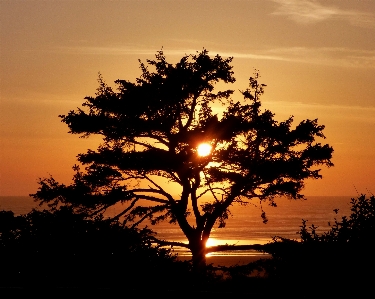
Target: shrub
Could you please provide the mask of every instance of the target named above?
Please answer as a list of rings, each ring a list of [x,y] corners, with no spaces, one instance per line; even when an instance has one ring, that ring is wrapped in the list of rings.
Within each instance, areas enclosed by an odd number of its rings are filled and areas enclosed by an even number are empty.
[[[183,275],[189,275],[189,263],[176,262],[176,257],[168,250],[154,247],[152,243],[153,232],[147,229],[140,230],[124,226],[118,221],[109,222],[101,218],[89,218],[84,214],[78,214],[65,206],[53,212],[47,211],[33,211],[26,215],[16,216],[10,211],[0,211],[0,286],[67,287],[120,287],[135,288],[135,282],[143,281],[154,286],[167,279],[172,285],[177,282],[177,277]]]
[[[374,256],[375,244],[373,240],[375,235],[375,195],[368,197],[363,195],[351,199],[351,216],[345,216],[339,221],[335,218],[330,230],[318,235],[315,225],[307,226],[307,221],[303,220],[300,231],[301,241],[279,238],[274,238],[273,242],[267,245],[265,250],[273,255],[272,262],[264,265],[270,278],[277,280],[282,284],[293,282],[294,285],[304,289],[309,285],[316,290],[318,285],[324,285],[334,291],[356,290],[358,292],[368,290],[371,286],[370,282],[375,278],[374,273],[375,260]]]

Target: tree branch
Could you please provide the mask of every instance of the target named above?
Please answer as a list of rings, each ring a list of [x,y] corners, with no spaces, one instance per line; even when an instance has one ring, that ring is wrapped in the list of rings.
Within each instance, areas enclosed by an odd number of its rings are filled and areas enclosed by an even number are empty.
[[[132,140],[132,143],[136,145],[140,145],[150,149],[151,148],[155,148],[155,147],[149,144],[142,142],[134,140]]]
[[[146,136],[146,137],[154,139],[158,141],[164,145],[168,147],[169,147],[169,143],[161,137],[153,135],[153,134],[148,133]]]
[[[255,244],[251,245],[222,245],[207,247],[206,249],[206,253],[216,252],[225,251],[231,251],[248,250],[252,250],[263,251],[265,248],[265,246],[261,244]]]
[[[208,189],[207,189],[200,193],[197,197],[198,199],[202,197],[204,195],[209,192],[214,192],[214,194],[215,194],[214,190],[218,190],[224,192],[222,193],[228,194],[228,193],[225,189],[217,187],[214,188]]]
[[[152,188],[147,189],[139,188],[141,189],[136,189],[130,190],[134,193],[142,192],[143,193],[154,193],[159,194],[164,196],[169,200],[165,200],[152,196],[150,196],[142,194],[136,194],[136,196],[140,197],[140,198],[161,203],[169,203],[173,204],[175,203],[175,199],[168,193],[163,190],[154,189]]]
[[[161,203],[168,204],[169,202],[169,201],[161,199],[156,197],[145,195],[135,195],[140,199],[149,200],[149,201]]]
[[[154,237],[152,237],[152,240],[156,243],[161,246],[177,246],[186,248],[190,248],[188,244],[180,242],[170,241],[160,240]]]
[[[194,118],[195,109],[197,104],[197,99],[200,95],[200,93],[199,92],[198,96],[194,96],[193,101],[191,105],[191,109],[190,112],[189,117],[185,126],[184,127],[185,131],[189,128]]]
[[[196,193],[198,188],[200,184],[200,172],[197,172],[195,176],[195,181],[193,185],[192,186],[191,195],[191,199],[193,211],[196,219],[196,223],[197,227],[201,227],[202,225],[203,224],[201,220],[202,217],[199,210],[198,205],[198,199]]]
[[[136,203],[139,199],[140,198],[135,198],[129,206],[130,207],[128,207],[120,213],[118,214],[114,217],[111,219],[116,220],[120,218],[120,217],[124,215],[133,208]]]
[[[146,214],[139,220],[132,225],[131,228],[134,228],[138,226],[138,224],[139,224],[144,221],[144,220],[150,216],[154,213],[154,211],[150,211],[150,212]]]
[[[145,179],[152,183],[152,184],[162,192],[165,194],[167,194],[171,196],[169,193],[168,193],[159,185],[153,180],[150,178],[148,177],[150,176],[145,175]]]
[[[218,202],[218,200],[216,196],[215,191],[214,193],[211,185],[208,181],[207,179],[207,175],[206,174],[203,170],[204,177],[205,175],[206,182],[208,182],[208,185],[210,191],[216,201]]]

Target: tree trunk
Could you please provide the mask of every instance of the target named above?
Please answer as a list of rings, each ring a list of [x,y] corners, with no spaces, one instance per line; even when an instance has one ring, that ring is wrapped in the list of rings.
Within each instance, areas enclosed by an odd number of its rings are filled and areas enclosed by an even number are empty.
[[[193,271],[200,274],[204,274],[206,269],[206,241],[202,241],[199,234],[199,237],[196,237],[189,240],[190,249],[192,254]]]

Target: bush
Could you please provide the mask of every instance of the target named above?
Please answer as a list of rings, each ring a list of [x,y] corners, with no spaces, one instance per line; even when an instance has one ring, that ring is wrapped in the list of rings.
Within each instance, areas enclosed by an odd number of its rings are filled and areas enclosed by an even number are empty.
[[[10,211],[0,211],[0,287],[16,286],[51,287],[120,287],[134,288],[137,282],[142,281],[154,286],[168,279],[171,285],[178,283],[177,277],[183,275],[189,275],[189,263],[176,262],[176,257],[171,254],[169,250],[153,247],[152,242],[153,233],[146,229],[140,230],[124,226],[118,222],[109,222],[101,218],[90,219],[84,214],[77,214],[67,207],[63,207],[53,212],[47,211],[33,211],[26,215],[16,216]]]
[[[371,281],[375,278],[374,273],[375,260],[374,256],[375,244],[374,240],[375,232],[375,195],[368,197],[362,195],[351,200],[351,213],[349,217],[343,216],[340,221],[334,218],[334,223],[329,231],[321,234],[316,233],[317,226],[307,226],[307,221],[303,220],[300,231],[301,242],[282,238],[274,238],[274,241],[266,246],[265,250],[273,255],[273,259],[264,265],[270,278],[278,281],[282,284],[291,283],[305,290],[308,285],[314,290],[322,290],[316,287],[323,285],[335,292],[350,290],[363,291],[368,290],[371,286]]]

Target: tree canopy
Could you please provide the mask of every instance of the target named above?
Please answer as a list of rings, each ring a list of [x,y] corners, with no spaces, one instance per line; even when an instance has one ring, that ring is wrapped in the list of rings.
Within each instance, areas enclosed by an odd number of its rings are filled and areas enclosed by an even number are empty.
[[[280,122],[275,120],[272,112],[266,109],[262,110],[260,98],[266,85],[260,83],[258,71],[249,79],[249,87],[241,92],[243,100],[233,100],[234,90],[217,90],[218,83],[230,84],[235,82],[230,58],[209,55],[208,51],[204,50],[191,55],[185,55],[175,64],[168,63],[162,50],[156,53],[154,60],[140,61],[141,76],[134,81],[116,80],[117,90],[111,88],[99,76],[99,87],[94,97],[86,97],[82,107],[60,116],[62,121],[68,125],[70,133],[88,137],[94,134],[103,135],[103,141],[96,151],[90,150],[78,155],[78,160],[85,168],[74,166],[75,174],[71,185],[60,184],[51,177],[40,180],[39,190],[32,196],[38,201],[49,204],[52,208],[62,204],[99,213],[118,202],[126,203],[122,212],[115,217],[136,223],[148,218],[154,223],[163,220],[177,223],[190,243],[181,245],[190,248],[196,265],[205,264],[205,245],[215,224],[224,227],[231,205],[237,202],[245,204],[254,199],[273,202],[276,196],[286,196],[297,199],[303,197],[304,179],[321,177],[319,166],[333,166],[331,160],[333,149],[329,145],[318,143],[316,139],[325,137],[323,133],[324,126],[318,124],[317,119],[305,120],[294,126],[292,117]],[[202,142],[211,146],[211,151],[205,155],[198,155],[197,148]],[[180,187],[179,194],[175,194],[163,181]],[[191,213],[196,223],[190,223],[186,217]]]

